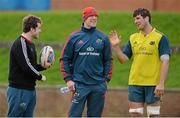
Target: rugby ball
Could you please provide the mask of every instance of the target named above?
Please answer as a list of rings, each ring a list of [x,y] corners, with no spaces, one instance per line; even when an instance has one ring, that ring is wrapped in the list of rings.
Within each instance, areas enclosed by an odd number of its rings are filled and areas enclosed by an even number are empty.
[[[42,67],[47,68],[51,67],[52,64],[53,66],[54,60],[54,51],[52,47],[50,46],[45,46],[41,49],[40,56],[40,63]]]

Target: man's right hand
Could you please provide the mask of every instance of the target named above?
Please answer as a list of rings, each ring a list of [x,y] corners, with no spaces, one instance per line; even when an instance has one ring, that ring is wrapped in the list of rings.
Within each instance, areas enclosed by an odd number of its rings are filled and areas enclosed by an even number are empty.
[[[43,74],[41,80],[44,81],[46,81],[46,78]]]
[[[121,37],[118,37],[117,32],[115,31],[111,31],[109,37],[111,45],[113,48],[119,47],[119,45],[121,41]]]
[[[74,92],[75,91],[74,82],[72,80],[68,80],[66,83],[68,88],[69,88],[70,91]]]

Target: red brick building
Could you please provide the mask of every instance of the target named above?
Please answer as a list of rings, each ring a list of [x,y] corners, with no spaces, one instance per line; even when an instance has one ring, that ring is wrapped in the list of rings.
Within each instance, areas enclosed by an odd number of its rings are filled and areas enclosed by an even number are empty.
[[[153,11],[157,11],[174,12],[180,12],[180,0],[51,0],[51,10],[80,10],[87,6],[92,6],[99,10],[106,10],[127,11],[131,11],[139,7],[143,7]]]

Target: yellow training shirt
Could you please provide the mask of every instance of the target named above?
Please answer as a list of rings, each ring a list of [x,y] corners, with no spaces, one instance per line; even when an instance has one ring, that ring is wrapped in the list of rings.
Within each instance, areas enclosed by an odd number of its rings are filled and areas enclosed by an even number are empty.
[[[161,33],[154,28],[150,33],[145,36],[141,32],[133,34],[130,37],[129,43],[128,43],[123,51],[129,58],[132,56],[133,60],[130,72],[129,79],[129,85],[135,85],[150,86],[157,85],[159,81],[160,77],[160,73],[161,63],[160,56],[164,54],[170,54],[169,43],[167,38]],[[160,42],[161,40],[161,44]]]

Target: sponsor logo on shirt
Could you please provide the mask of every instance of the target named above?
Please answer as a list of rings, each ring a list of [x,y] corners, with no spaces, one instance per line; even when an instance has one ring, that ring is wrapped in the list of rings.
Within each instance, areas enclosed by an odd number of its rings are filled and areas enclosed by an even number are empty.
[[[83,56],[88,55],[95,56],[99,56],[100,54],[101,53],[93,52],[95,50],[94,47],[89,46],[86,50],[88,52],[79,52],[79,55]]]
[[[83,40],[79,40],[78,43],[79,44],[84,44],[84,41]]]
[[[90,46],[87,48],[87,51],[91,52],[94,51],[94,48]]]
[[[33,48],[30,48],[31,52],[33,52]]]
[[[153,45],[155,44],[155,41],[152,41],[148,44]]]

